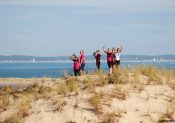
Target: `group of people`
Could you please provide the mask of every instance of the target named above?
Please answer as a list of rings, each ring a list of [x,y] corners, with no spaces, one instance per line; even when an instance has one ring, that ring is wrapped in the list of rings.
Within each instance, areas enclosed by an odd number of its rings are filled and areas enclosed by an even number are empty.
[[[122,44],[121,47],[116,49],[114,48],[109,48],[106,50],[105,51],[105,46],[103,46],[103,50],[105,54],[106,52],[107,58],[107,63],[109,70],[109,74],[107,75],[111,75],[114,69],[115,69],[116,67],[117,69],[120,64],[120,55],[122,51],[123,47],[122,49]],[[85,63],[85,55],[83,50],[80,51],[80,55],[79,57],[74,53],[70,58],[74,63],[74,74],[75,76],[79,76],[83,74],[84,73]],[[96,60],[96,66],[98,70],[100,70],[100,66],[101,56],[100,50],[96,50],[93,54],[93,55]]]

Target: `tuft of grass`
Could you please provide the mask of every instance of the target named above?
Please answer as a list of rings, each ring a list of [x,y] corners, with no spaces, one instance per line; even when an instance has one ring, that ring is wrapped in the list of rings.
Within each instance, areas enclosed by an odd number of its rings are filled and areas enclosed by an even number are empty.
[[[116,123],[116,119],[118,122],[118,118],[117,120],[114,112],[112,113],[108,113],[104,115],[103,123]]]
[[[42,96],[46,98],[52,97],[51,96],[52,88],[48,86],[44,86],[42,85],[43,86],[39,87],[38,93]]]
[[[67,103],[63,98],[63,100],[59,100],[56,102],[56,106],[54,110],[53,109],[54,112],[58,111],[59,112],[63,111],[64,107],[68,104]]]
[[[170,107],[173,109],[167,108],[167,109],[165,113],[161,115],[158,121],[159,122],[161,122],[163,120],[174,120],[174,117],[173,116],[175,112],[174,108]]]
[[[87,88],[89,90],[94,90],[95,86],[95,81],[93,79],[89,78],[84,81],[85,88]]]
[[[96,113],[100,113],[100,111],[102,107],[102,103],[101,99],[102,99],[100,94],[98,93],[96,93],[91,97],[90,102],[93,107],[94,107],[94,110]]]
[[[72,78],[65,81],[67,82],[64,83],[59,83],[55,86],[57,86],[56,89],[57,93],[61,95],[65,95],[64,96],[68,94],[66,93],[73,92],[77,93],[78,91],[78,81],[74,78]]]
[[[125,91],[118,87],[116,87],[113,92],[113,94],[112,92],[113,97],[117,98],[121,100],[126,100],[126,99],[129,95],[130,94],[126,91]]]
[[[174,91],[175,89],[175,78],[174,78],[169,85],[170,85],[170,86]]]
[[[66,123],[77,123],[75,121],[69,120],[71,121],[67,121]]]
[[[10,103],[9,99],[9,95],[5,94],[4,95],[0,95],[0,109],[6,110],[5,109],[9,106]]]
[[[125,68],[119,68],[115,70],[114,70],[112,75],[109,77],[108,82],[108,83],[119,84],[124,84],[129,82],[129,70]]]
[[[31,108],[30,105],[24,105],[26,106],[21,106],[17,114],[17,116],[23,118],[29,116],[29,109]]]
[[[65,96],[68,92],[68,88],[66,84],[67,83],[59,83],[57,86],[56,90],[58,94],[63,95]]]
[[[38,82],[34,82],[34,83],[28,86],[27,87],[23,92],[27,93],[31,93],[39,91],[38,90],[39,86]]]
[[[7,86],[0,88],[0,95],[5,94],[13,94],[17,91],[12,87],[10,86]]]
[[[68,79],[66,82],[66,84],[69,90],[69,92],[77,92],[78,90],[78,81],[74,78],[70,78],[72,79]]]
[[[139,92],[142,92],[144,89],[144,84],[140,84],[139,86],[138,84],[138,88]]]
[[[104,72],[100,70],[100,72],[99,70],[97,76],[98,74],[98,78],[96,82],[96,86],[103,86],[107,84],[107,80],[106,76]]]
[[[56,82],[57,79],[55,78],[51,78],[52,83],[53,82]]]
[[[122,117],[122,111],[114,112],[114,111],[111,113],[107,113],[103,115],[103,119],[102,123],[117,123],[118,122],[120,117]]]
[[[155,84],[163,84],[163,80],[161,70],[155,67],[155,66],[150,65],[148,66],[140,66],[136,67],[131,70],[134,74],[139,75],[143,75],[149,77],[148,82],[147,80],[148,83],[146,84],[150,84],[152,82]]]

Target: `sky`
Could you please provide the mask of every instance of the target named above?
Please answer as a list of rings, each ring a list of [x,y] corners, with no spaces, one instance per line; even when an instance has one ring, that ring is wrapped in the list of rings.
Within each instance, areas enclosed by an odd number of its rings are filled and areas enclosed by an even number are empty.
[[[103,45],[107,47],[120,47],[121,43],[123,46],[123,54],[153,55],[168,54],[175,54],[175,0],[0,0],[0,55],[22,55],[45,56],[59,56],[70,55],[73,53],[78,53],[82,48],[88,56],[98,49],[102,50]]]

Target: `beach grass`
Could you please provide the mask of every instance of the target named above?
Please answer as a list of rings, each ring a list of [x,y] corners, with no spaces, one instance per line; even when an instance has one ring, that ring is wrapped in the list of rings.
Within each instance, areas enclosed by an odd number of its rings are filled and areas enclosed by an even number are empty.
[[[96,93],[91,97],[90,102],[91,104],[94,108],[95,113],[100,113],[100,111],[102,107],[102,99],[101,101],[102,97],[101,93]]]

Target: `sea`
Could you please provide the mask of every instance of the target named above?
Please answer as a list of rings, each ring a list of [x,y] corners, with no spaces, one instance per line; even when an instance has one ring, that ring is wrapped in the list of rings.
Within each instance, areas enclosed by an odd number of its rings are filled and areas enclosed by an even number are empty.
[[[16,62],[12,63],[10,62],[8,63],[0,63],[0,78],[34,78],[49,77],[58,78],[62,77],[66,74],[73,75],[73,63],[71,62]],[[134,61],[122,61],[121,63],[121,67],[127,67],[129,68],[142,65],[151,65],[155,66],[159,68],[172,70],[175,71],[175,61],[164,61],[162,62],[158,61],[140,60],[136,61],[132,60]],[[85,70],[87,73],[94,72],[96,69],[95,62],[87,62],[85,66]],[[106,61],[101,63],[101,69],[106,72],[107,72],[108,68]]]

